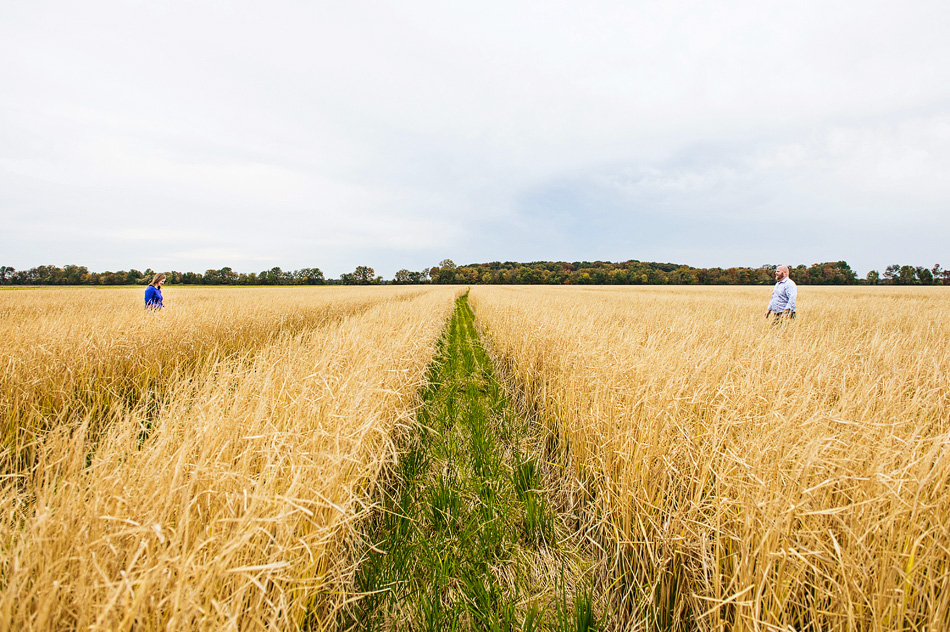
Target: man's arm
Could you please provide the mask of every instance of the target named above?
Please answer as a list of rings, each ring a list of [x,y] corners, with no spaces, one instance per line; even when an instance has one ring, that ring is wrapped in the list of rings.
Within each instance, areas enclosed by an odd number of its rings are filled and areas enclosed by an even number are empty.
[[[789,284],[789,287],[787,289],[787,297],[788,301],[786,305],[785,313],[788,313],[796,311],[797,289],[797,285]]]

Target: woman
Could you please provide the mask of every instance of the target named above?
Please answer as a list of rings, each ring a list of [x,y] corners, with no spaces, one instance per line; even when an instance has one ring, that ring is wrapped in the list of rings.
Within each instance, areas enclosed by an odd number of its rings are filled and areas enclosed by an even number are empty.
[[[146,309],[158,310],[163,308],[161,289],[161,285],[165,282],[166,276],[164,273],[156,273],[145,292],[145,305]]]

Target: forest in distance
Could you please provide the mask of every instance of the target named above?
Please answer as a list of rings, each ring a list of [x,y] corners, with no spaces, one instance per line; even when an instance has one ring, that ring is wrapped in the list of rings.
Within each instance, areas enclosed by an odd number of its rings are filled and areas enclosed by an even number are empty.
[[[457,265],[451,259],[444,259],[436,266],[418,271],[398,270],[392,279],[385,279],[368,266],[357,266],[353,272],[341,274],[339,278],[327,278],[318,267],[290,270],[275,267],[255,273],[237,272],[230,267],[199,272],[166,271],[168,284],[257,286],[262,285],[364,285],[387,284],[410,285],[429,284],[500,285],[766,285],[774,282],[775,265],[763,265],[759,267],[699,268],[681,264],[628,260],[623,262],[581,261],[497,262]],[[887,266],[882,273],[872,269],[862,279],[846,261],[790,266],[790,277],[799,285],[950,285],[950,270],[936,264],[931,267],[894,264]],[[0,266],[0,285],[30,286],[35,285],[82,285],[93,286],[140,285],[148,283],[156,272],[150,268],[143,270],[91,272],[85,265],[42,265],[20,271],[10,266]]]

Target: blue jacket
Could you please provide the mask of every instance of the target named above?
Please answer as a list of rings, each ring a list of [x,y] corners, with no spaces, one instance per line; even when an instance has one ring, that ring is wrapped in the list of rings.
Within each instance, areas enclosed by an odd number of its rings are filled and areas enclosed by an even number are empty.
[[[160,288],[150,285],[149,285],[145,292],[145,308],[159,309],[163,307],[162,300],[162,296]]]

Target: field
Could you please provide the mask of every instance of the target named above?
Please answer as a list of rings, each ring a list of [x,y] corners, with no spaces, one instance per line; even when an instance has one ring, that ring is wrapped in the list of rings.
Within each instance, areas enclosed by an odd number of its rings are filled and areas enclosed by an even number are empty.
[[[475,287],[470,299],[486,340],[503,369],[552,440],[551,457],[569,470],[564,491],[570,509],[598,527],[604,555],[603,589],[615,618],[649,629],[794,630],[947,630],[950,620],[950,294],[941,289],[800,289],[799,319],[776,328],[763,319],[767,288],[595,290]]]
[[[379,472],[395,458],[394,440],[409,423],[416,396],[458,290],[440,287],[420,289],[189,290],[168,288],[168,310],[155,314],[141,310],[141,290],[43,290],[0,292],[4,346],[0,355],[4,468],[0,498],[0,627],[10,630],[135,629],[219,630],[232,629],[294,629],[308,620],[329,621],[345,599],[338,586],[347,569],[341,550],[353,521]]]
[[[800,288],[798,320],[774,327],[763,319],[769,288],[475,286],[468,296],[475,324],[457,359],[443,335],[463,287],[166,288],[168,310],[143,313],[140,289],[0,291],[0,629],[333,629],[343,627],[425,629],[425,618],[476,630],[492,608],[506,615],[490,619],[497,629],[783,630],[943,630],[950,624],[950,294],[943,288]],[[499,533],[484,555],[514,555],[515,561],[463,559],[487,580],[468,585],[447,575],[420,608],[386,602],[366,618],[353,611],[394,587],[366,588],[367,568],[401,576],[373,556],[395,556],[396,540],[384,534],[391,500],[418,495],[397,530],[431,519],[458,547],[483,539],[483,522],[514,525],[516,538]],[[474,466],[443,462],[464,443],[478,448]],[[585,583],[558,581],[551,559],[573,568]],[[429,576],[420,569],[403,581],[425,594]],[[433,449],[428,471],[417,467],[421,446]],[[448,366],[461,373],[444,394]],[[479,537],[458,537],[467,524]]]

